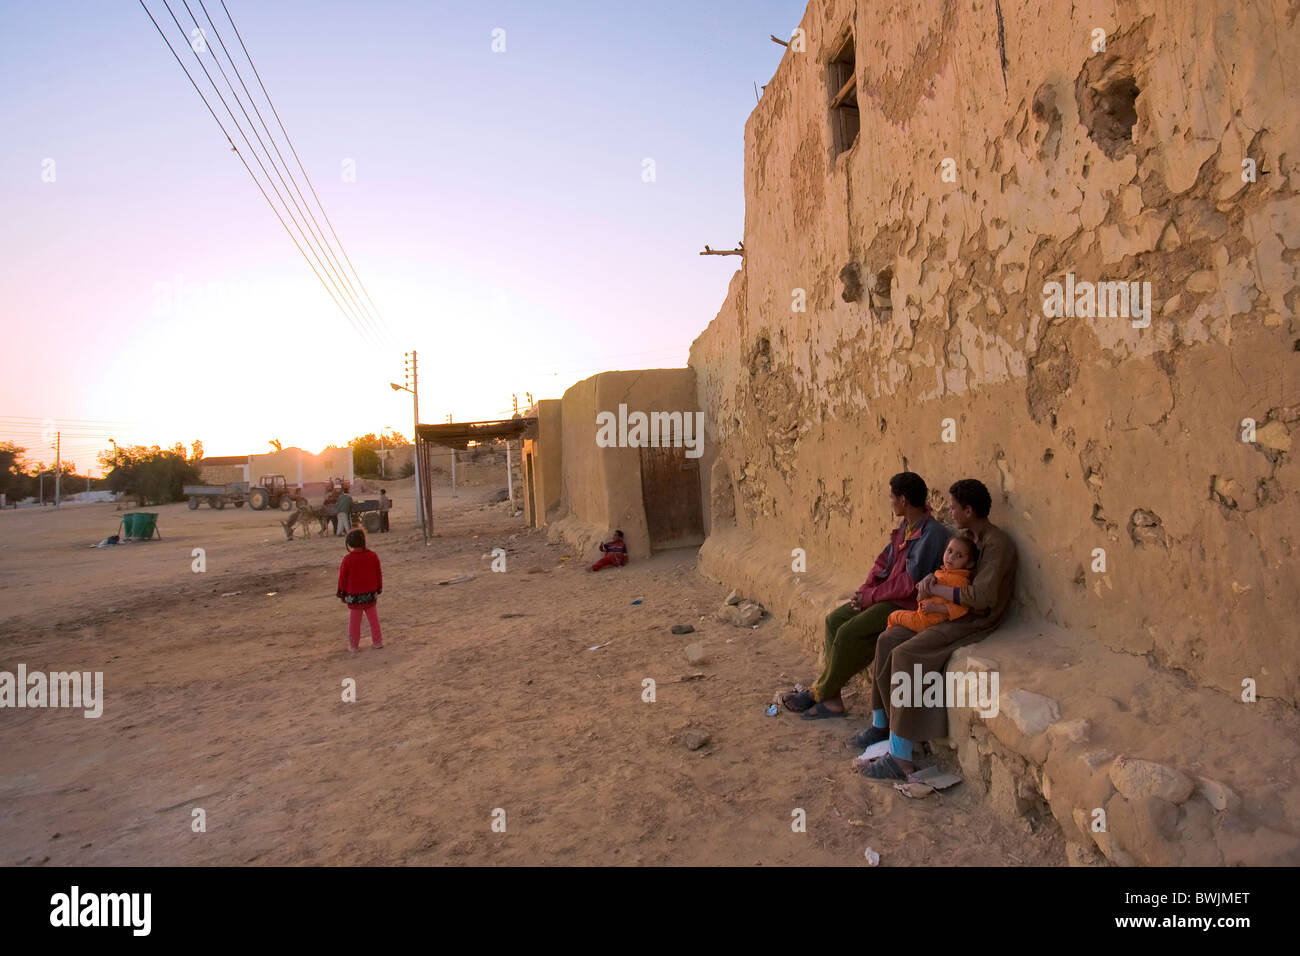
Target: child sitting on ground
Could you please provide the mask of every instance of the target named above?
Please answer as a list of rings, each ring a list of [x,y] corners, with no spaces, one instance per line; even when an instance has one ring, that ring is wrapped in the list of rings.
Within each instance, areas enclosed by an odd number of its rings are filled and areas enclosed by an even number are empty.
[[[350,610],[349,633],[349,652],[358,652],[359,646],[362,614],[367,619],[374,649],[384,648],[377,613],[377,598],[382,592],[382,574],[380,561],[376,553],[367,548],[365,534],[361,529],[353,529],[346,535],[345,542],[348,552],[340,564],[337,595]]]
[[[600,545],[600,551],[604,552],[604,556],[591,566],[590,571],[594,572],[610,566],[621,567],[627,564],[627,550],[622,530],[615,530],[613,539]]]
[[[969,609],[938,595],[931,595],[920,600],[918,610],[896,610],[888,615],[888,626],[901,626],[916,632],[945,621],[954,620],[967,614]],[[963,535],[958,535],[950,539],[945,550],[943,566],[935,572],[936,584],[949,588],[968,587],[977,559],[977,550],[972,539]]]

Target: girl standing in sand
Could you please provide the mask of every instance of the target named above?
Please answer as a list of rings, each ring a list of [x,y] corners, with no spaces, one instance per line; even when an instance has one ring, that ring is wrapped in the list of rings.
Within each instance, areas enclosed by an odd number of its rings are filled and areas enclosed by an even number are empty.
[[[348,551],[340,565],[337,595],[350,610],[349,633],[349,652],[359,652],[362,613],[367,619],[374,649],[383,649],[383,644],[377,613],[377,598],[382,592],[382,574],[380,561],[376,553],[367,548],[364,532],[358,528],[348,532],[345,541]]]

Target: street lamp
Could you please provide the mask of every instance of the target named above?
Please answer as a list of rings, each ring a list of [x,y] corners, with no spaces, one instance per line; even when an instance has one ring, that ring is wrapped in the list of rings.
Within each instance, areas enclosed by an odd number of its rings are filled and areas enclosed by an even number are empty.
[[[381,478],[385,478],[386,453],[384,447],[384,433],[382,430],[379,437],[380,443],[380,450],[379,454],[380,462],[380,470]],[[386,431],[393,431],[392,426],[383,426]]]

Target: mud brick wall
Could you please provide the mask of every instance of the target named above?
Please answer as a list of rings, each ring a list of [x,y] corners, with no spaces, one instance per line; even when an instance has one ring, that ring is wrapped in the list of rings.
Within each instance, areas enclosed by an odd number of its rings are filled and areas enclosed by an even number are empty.
[[[803,49],[792,43],[745,128],[746,256],[717,317],[693,345],[691,358],[707,423],[704,501],[709,524],[772,546],[766,554],[806,548],[809,568],[863,577],[888,531],[887,478],[905,466],[925,476],[940,506],[953,479],[978,476],[994,494],[993,520],[1011,531],[1022,551],[1019,608],[1232,694],[1253,677],[1260,695],[1300,702],[1299,474],[1293,442],[1300,427],[1300,128],[1293,111],[1300,80],[1300,6],[1286,2],[922,2],[914,4],[814,0],[801,23]],[[1149,326],[1122,316],[1059,315],[1045,305],[1045,285],[1076,281],[1150,283]],[[848,33],[861,127],[851,147],[840,152],[830,103],[840,88]]]
[[[643,560],[651,555],[646,511],[642,495],[641,450],[637,447],[602,447],[597,444],[598,414],[616,415],[621,404],[631,412],[696,412],[697,384],[690,368],[630,371],[606,371],[575,384],[564,393],[559,414],[563,424],[558,449],[553,442],[542,450],[544,455],[559,452],[558,468],[553,460],[535,462],[535,466],[557,471],[562,485],[555,519],[548,521],[548,534],[577,548],[585,556],[599,556],[595,547],[616,528],[624,530],[630,559]]]

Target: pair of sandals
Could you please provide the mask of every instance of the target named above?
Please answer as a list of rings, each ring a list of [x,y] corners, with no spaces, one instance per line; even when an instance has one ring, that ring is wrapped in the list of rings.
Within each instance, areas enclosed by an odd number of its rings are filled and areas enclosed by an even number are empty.
[[[855,761],[854,771],[872,782],[907,782],[909,775],[889,752],[868,762],[860,763]],[[855,735],[849,742],[849,747],[866,749],[890,738],[890,729],[877,727],[873,725]]]
[[[780,701],[789,711],[802,713],[802,719],[809,720],[847,717],[847,711],[832,711],[816,700],[809,690],[800,690],[783,696]],[[909,775],[891,754],[887,753],[863,765],[855,766],[855,771],[872,782],[907,782]],[[889,738],[889,729],[871,726],[855,735],[849,742],[850,747],[864,749]]]
[[[854,772],[874,782],[906,782],[910,776],[890,753],[886,753],[869,761],[854,761]],[[873,725],[860,732],[850,739],[848,746],[854,749],[866,749],[889,739],[890,729],[877,727]]]
[[[833,711],[825,707],[823,703],[817,702],[811,691],[804,689],[784,695],[781,699],[782,704],[787,710],[801,714],[803,720],[814,720],[832,718],[844,718],[848,714],[844,711]]]

